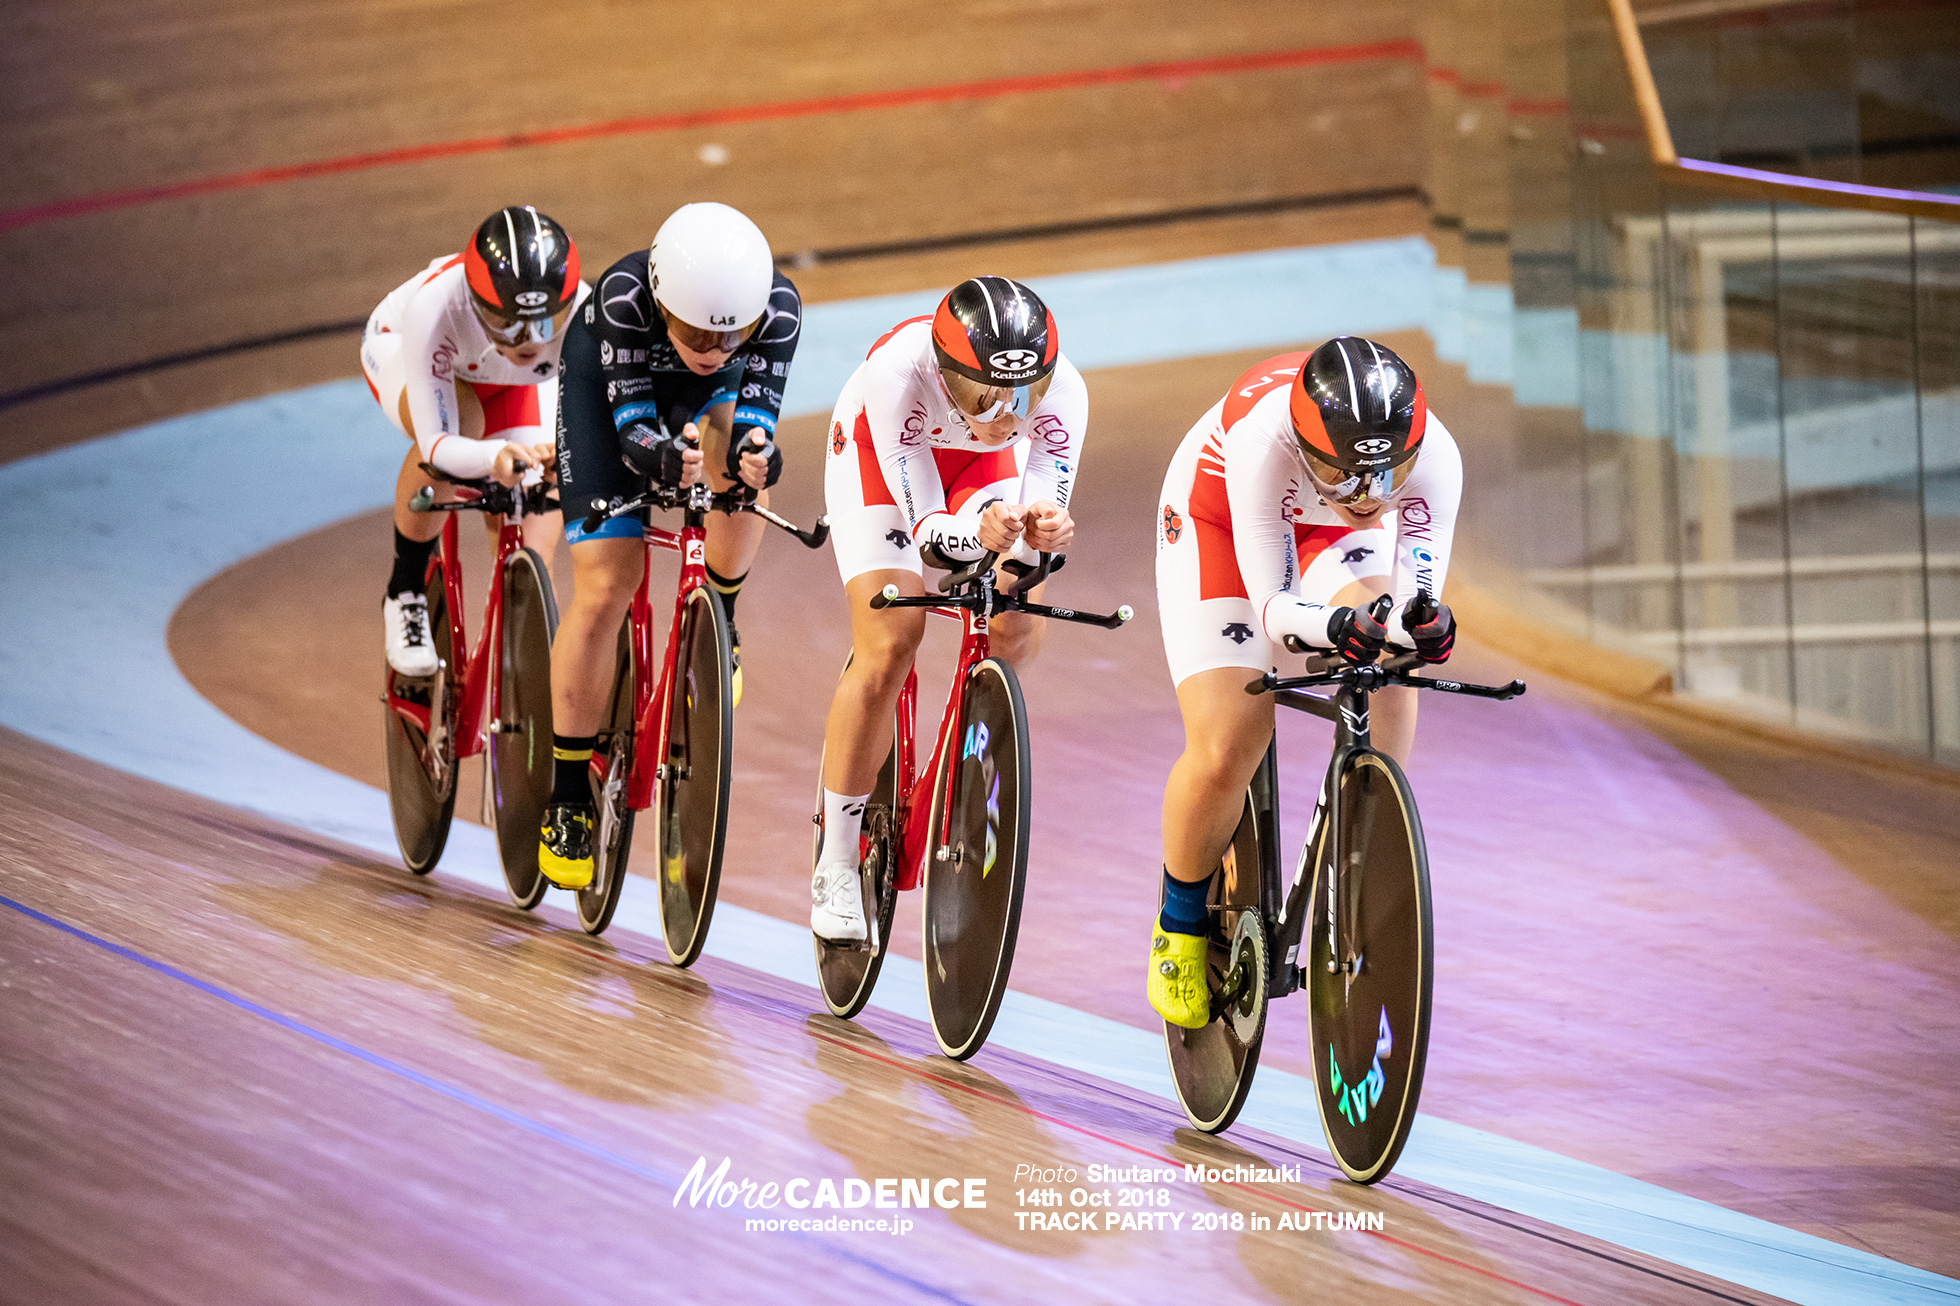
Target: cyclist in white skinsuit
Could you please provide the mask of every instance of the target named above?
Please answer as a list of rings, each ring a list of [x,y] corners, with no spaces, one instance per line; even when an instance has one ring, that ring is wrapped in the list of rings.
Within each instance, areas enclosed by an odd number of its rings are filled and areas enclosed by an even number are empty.
[[[909,595],[923,595],[922,548],[939,564],[958,565],[994,552],[1032,562],[1038,553],[1066,550],[1075,529],[1068,511],[1087,419],[1087,389],[1078,371],[1060,353],[1053,317],[1030,289],[1006,278],[982,276],[953,288],[934,316],[902,323],[877,342],[846,386],[833,413],[825,478],[827,516],[852,618],[852,661],[839,683],[827,720],[822,848],[813,878],[812,931],[829,940],[863,940],[866,930],[857,859],[863,809],[892,741],[892,713],[926,626],[923,609],[872,610],[868,601],[890,583]],[[1038,648],[1040,621],[1021,614],[1002,614],[989,630],[993,654],[1021,668]]]
[[[395,562],[384,605],[388,661],[403,675],[431,675],[437,662],[428,631],[424,576],[442,518],[408,511],[408,503],[421,489],[437,485],[419,466],[423,461],[455,477],[516,484],[525,467],[549,471],[553,456],[559,356],[566,320],[590,290],[579,278],[577,250],[556,222],[528,207],[511,207],[484,220],[464,252],[439,258],[387,296],[371,314],[362,342],[362,367],[371,391],[388,419],[414,441],[398,474],[395,501]],[[557,513],[525,520],[526,541],[549,558],[559,529]]]
[[[1388,642],[1415,650],[1426,662],[1443,662],[1453,646],[1454,618],[1441,601],[1462,482],[1462,462],[1453,436],[1428,410],[1419,382],[1398,356],[1371,341],[1342,337],[1313,351],[1272,358],[1247,371],[1185,437],[1167,473],[1158,515],[1157,572],[1161,627],[1186,729],[1187,746],[1172,772],[1164,800],[1164,904],[1152,942],[1149,996],[1166,1021],[1195,1028],[1210,1018],[1204,966],[1205,890],[1237,823],[1245,790],[1273,734],[1273,697],[1245,695],[1245,681],[1276,666],[1287,635],[1358,662],[1372,661]],[[1388,688],[1375,694],[1371,725],[1375,746],[1403,761],[1414,740],[1416,692]],[[1387,622],[1377,623],[1366,608],[1381,593],[1394,597]]]

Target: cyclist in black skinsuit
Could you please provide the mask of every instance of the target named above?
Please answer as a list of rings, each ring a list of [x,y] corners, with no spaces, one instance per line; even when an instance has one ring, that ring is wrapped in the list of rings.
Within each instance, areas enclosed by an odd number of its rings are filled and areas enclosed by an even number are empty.
[[[643,522],[636,516],[613,518],[587,536],[581,521],[592,505],[633,496],[648,476],[676,486],[705,477],[717,492],[742,484],[761,496],[780,474],[782,459],[772,439],[800,329],[801,300],[792,281],[775,270],[766,242],[752,221],[725,204],[685,205],[663,224],[650,251],[632,253],[609,267],[574,320],[564,343],[557,446],[559,489],[574,566],[574,588],[552,648],[555,787],[541,832],[540,867],[560,887],[581,888],[592,876],[587,765],[610,686],[616,634],[644,571]],[[734,607],[766,526],[759,518],[716,513],[707,522],[706,563],[709,580],[722,598],[735,640],[735,695],[742,685]]]

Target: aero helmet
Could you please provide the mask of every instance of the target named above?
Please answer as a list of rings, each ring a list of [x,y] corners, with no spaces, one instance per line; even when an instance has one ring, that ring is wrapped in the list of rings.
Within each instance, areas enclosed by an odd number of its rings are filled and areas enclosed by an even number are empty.
[[[1010,408],[1022,417],[1038,400],[1059,356],[1059,335],[1053,316],[1039,297],[1024,284],[999,276],[984,276],[959,283],[944,298],[933,319],[932,338],[935,356],[951,397],[962,411],[980,421],[994,421]]]
[[[1425,434],[1427,411],[1423,390],[1413,371],[1392,351],[1368,339],[1344,336],[1328,341],[1307,357],[1291,389],[1289,408],[1293,429],[1315,477],[1340,499],[1384,498],[1405,481]]]
[[[766,240],[756,224],[738,210],[722,203],[700,202],[681,206],[662,224],[655,236],[649,253],[648,280],[653,299],[668,320],[670,333],[701,352],[717,347],[713,338],[721,337],[727,349],[733,350],[765,314],[774,280],[774,262]],[[694,328],[694,332],[674,332],[675,323]]]
[[[575,246],[560,225],[531,206],[511,206],[485,219],[462,254],[466,280],[479,318],[493,337],[508,345],[552,338],[554,318],[573,304],[579,291],[579,257]]]

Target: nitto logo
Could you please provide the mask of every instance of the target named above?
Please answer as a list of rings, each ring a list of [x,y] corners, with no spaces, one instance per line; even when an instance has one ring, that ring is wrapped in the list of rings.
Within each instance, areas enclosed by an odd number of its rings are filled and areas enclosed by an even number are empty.
[[[541,291],[525,291],[518,293],[515,297],[516,303],[522,308],[535,308],[543,306],[548,301],[548,295]]]
[[[1355,451],[1364,455],[1373,456],[1387,452],[1393,448],[1393,441],[1383,438],[1371,438],[1357,442],[1354,446]]]
[[[1018,373],[1032,369],[1037,365],[1038,357],[1034,352],[1026,349],[1009,349],[995,352],[989,359],[990,366],[1003,372]]]

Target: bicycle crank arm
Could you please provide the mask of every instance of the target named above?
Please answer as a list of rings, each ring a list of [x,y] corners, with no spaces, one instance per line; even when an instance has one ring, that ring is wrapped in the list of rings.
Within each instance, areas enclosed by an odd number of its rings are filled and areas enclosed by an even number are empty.
[[[1036,616],[1051,617],[1060,620],[1093,625],[1109,629],[1119,629],[1134,617],[1134,611],[1129,604],[1121,605],[1115,612],[1105,615],[1079,612],[1070,609],[1035,603],[1015,602],[1010,609]]]

